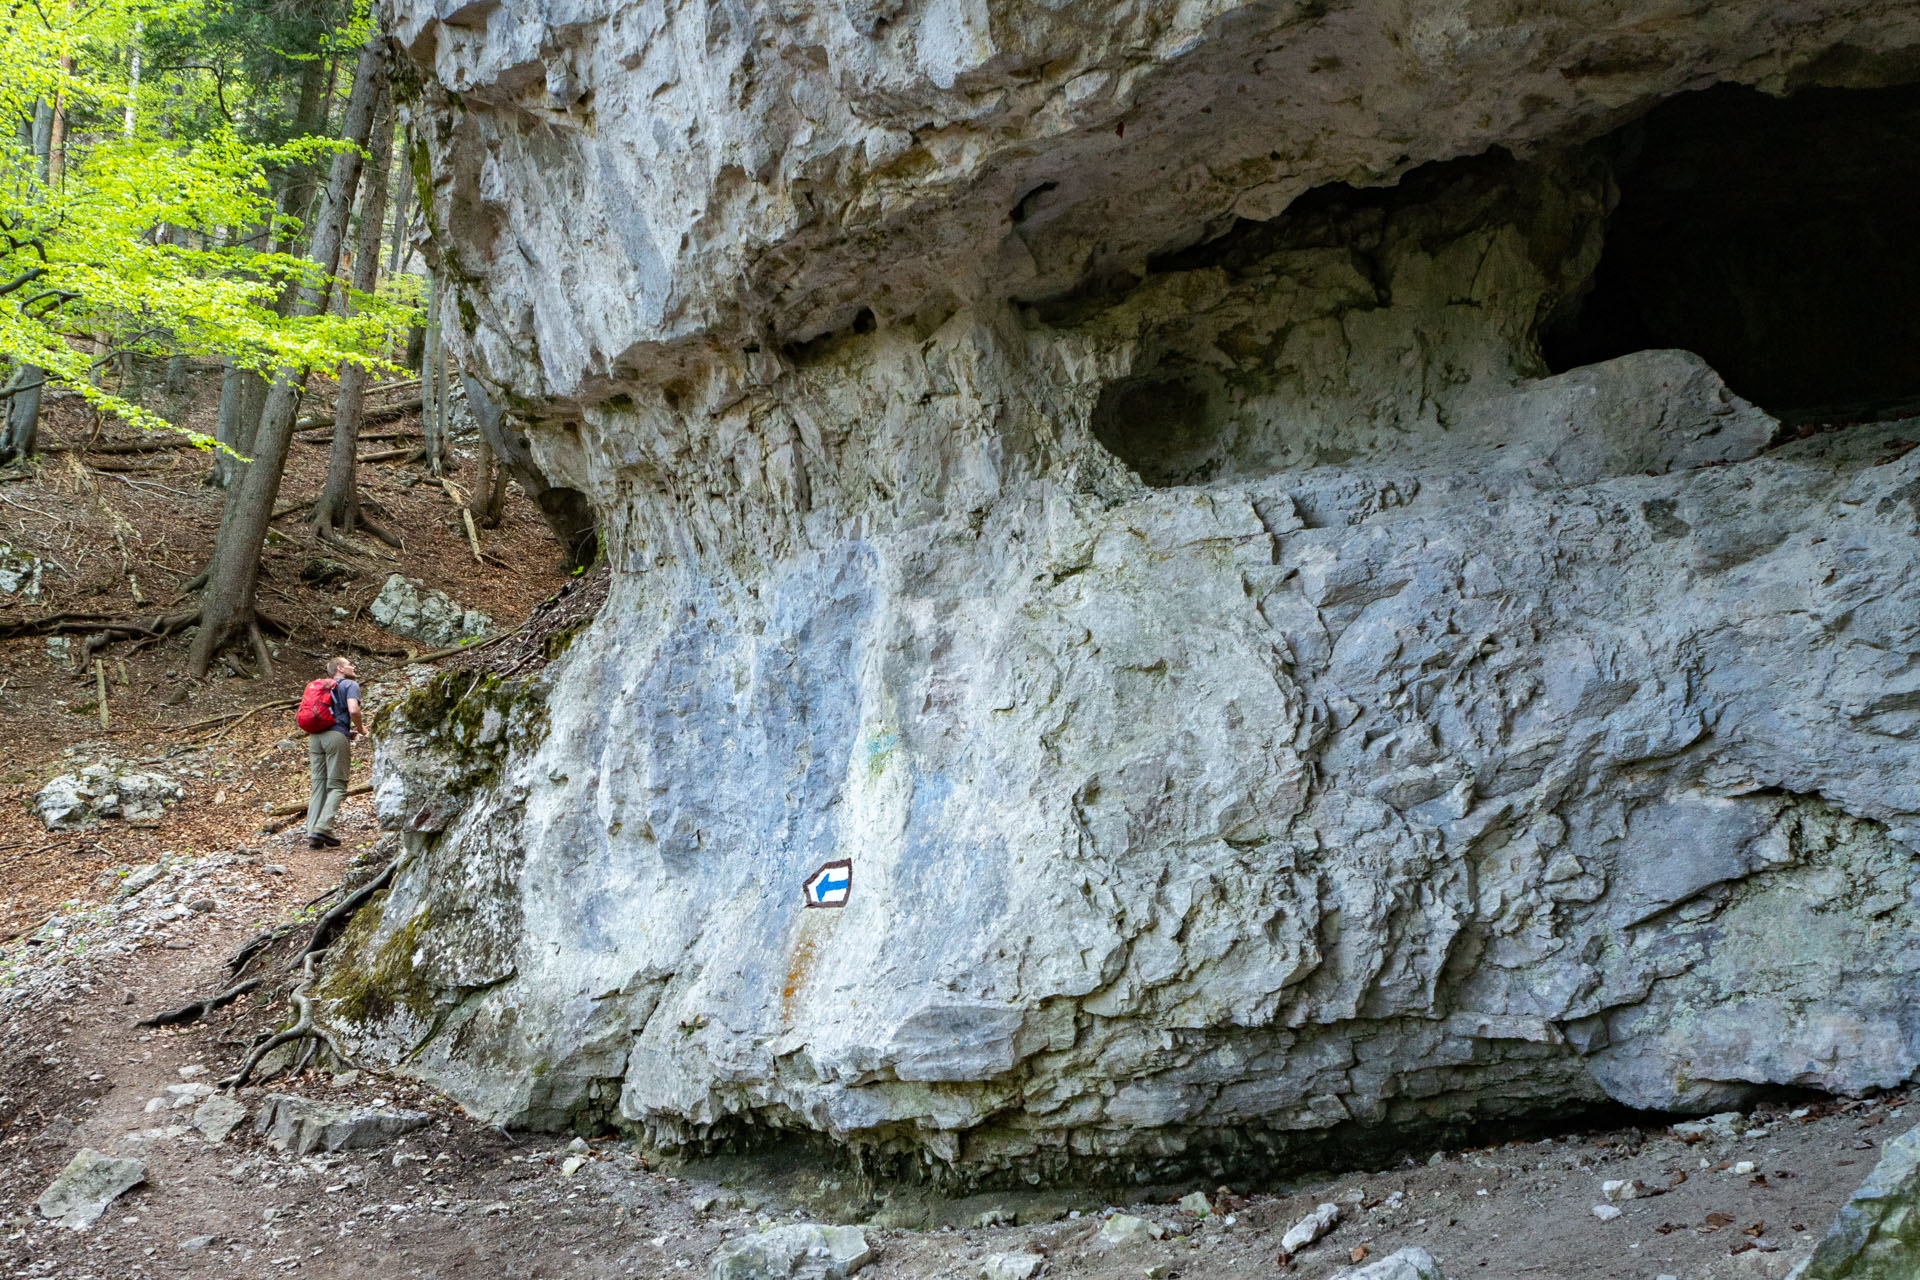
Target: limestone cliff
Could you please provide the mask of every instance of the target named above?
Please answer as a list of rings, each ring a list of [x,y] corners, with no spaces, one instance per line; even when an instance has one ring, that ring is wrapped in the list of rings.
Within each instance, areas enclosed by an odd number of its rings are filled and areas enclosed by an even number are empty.
[[[1920,4],[1008,4],[978,0],[843,0],[838,4],[397,0],[389,8],[467,362],[513,406],[547,472],[591,496],[616,578],[600,618],[533,682],[429,684],[388,716],[376,764],[383,821],[407,832],[408,863],[330,967],[331,1018],[360,1053],[424,1073],[491,1120],[542,1125],[615,1117],[671,1142],[795,1128],[962,1179],[1133,1171],[1608,1099],[1644,1108],[1717,1109],[1766,1084],[1867,1091],[1919,1070],[1920,456],[1895,422],[1793,441],[1693,353],[1651,348],[1552,374],[1541,347],[1582,313],[1638,141],[1618,131],[1664,98],[1717,83],[1882,87],[1920,71]],[[844,906],[808,908],[802,882],[836,860],[852,864]]]

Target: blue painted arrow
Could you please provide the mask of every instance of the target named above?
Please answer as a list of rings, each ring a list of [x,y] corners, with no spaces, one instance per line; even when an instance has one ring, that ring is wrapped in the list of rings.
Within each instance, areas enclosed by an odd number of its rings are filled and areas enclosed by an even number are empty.
[[[828,893],[850,888],[850,874],[848,878],[836,881],[830,878],[823,879],[816,885],[816,898],[823,900]]]

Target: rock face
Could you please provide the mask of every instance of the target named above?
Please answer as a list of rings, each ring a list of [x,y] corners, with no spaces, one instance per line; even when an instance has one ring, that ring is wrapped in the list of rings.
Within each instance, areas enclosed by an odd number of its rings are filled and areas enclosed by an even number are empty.
[[[445,593],[398,574],[391,574],[368,609],[379,626],[391,633],[439,647],[449,647],[465,640],[483,637],[493,629],[493,620],[483,613],[465,608]]]
[[[1100,13],[937,0],[800,7],[390,3],[467,360],[524,422],[541,466],[596,504],[615,583],[601,616],[531,682],[427,682],[383,720],[377,808],[410,849],[390,892],[339,943],[320,992],[355,1053],[420,1072],[490,1121],[539,1125],[614,1119],[670,1143],[797,1128],[948,1178],[1052,1178],[1288,1155],[1465,1120],[1594,1103],[1716,1111],[1769,1084],[1860,1092],[1915,1076],[1920,824],[1920,457],[1901,423],[1791,441],[1693,354],[1652,349],[1549,376],[1539,344],[1591,285],[1613,198],[1613,150],[1592,137],[1683,88],[1897,81],[1920,37],[1913,5],[1739,1],[1686,13],[1645,3],[1517,17],[1492,5],[1123,5]]]

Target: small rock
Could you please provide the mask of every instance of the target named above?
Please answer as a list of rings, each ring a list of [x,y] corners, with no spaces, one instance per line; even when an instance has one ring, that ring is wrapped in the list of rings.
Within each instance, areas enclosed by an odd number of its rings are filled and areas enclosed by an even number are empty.
[[[211,913],[216,910],[216,902],[211,898],[201,898],[189,902],[187,906],[189,911],[204,914]]]
[[[1202,1218],[1210,1216],[1212,1212],[1212,1206],[1203,1192],[1196,1191],[1188,1194],[1179,1200],[1178,1207]]]
[[[973,1220],[973,1226],[982,1229],[1011,1224],[1014,1220],[1013,1216],[1002,1206],[995,1206],[975,1216]]]
[[[588,1154],[591,1150],[590,1146],[582,1137],[575,1136],[568,1145],[568,1150],[578,1154]]]
[[[1298,1252],[1326,1235],[1340,1220],[1342,1212],[1339,1206],[1333,1203],[1321,1203],[1312,1213],[1295,1224],[1282,1238],[1281,1247],[1283,1252],[1290,1255]]]
[[[1615,1220],[1622,1215],[1622,1210],[1613,1205],[1608,1204],[1594,1205],[1591,1211],[1595,1217],[1604,1222]]]
[[[219,1144],[247,1117],[247,1107],[229,1095],[216,1095],[209,1098],[195,1110],[192,1122],[209,1143]]]
[[[1162,1238],[1165,1234],[1164,1229],[1138,1216],[1116,1212],[1106,1219],[1096,1237],[1097,1242],[1106,1245],[1119,1245],[1134,1244]]]
[[[1342,1268],[1334,1273],[1330,1280],[1445,1280],[1437,1262],[1425,1249],[1409,1246],[1361,1267]]]
[[[1036,1275],[1044,1261],[1038,1254],[1023,1253],[999,1253],[987,1255],[982,1261],[978,1274],[980,1280],[1029,1280]]]
[[[121,882],[118,894],[123,898],[133,897],[156,882],[166,871],[165,863],[156,862],[133,869]]]
[[[331,1077],[332,1086],[339,1089],[347,1089],[358,1083],[361,1075],[360,1071],[356,1069],[351,1069],[337,1073]]]
[[[216,1241],[217,1237],[210,1235],[200,1235],[181,1241],[178,1247],[184,1251],[195,1252],[204,1251],[212,1246]]]
[[[577,1155],[571,1155],[561,1164],[561,1173],[563,1177],[572,1177],[575,1172],[587,1162],[585,1157]]]
[[[260,869],[264,875],[281,876],[288,874],[288,870],[284,865],[276,864],[264,864]]]
[[[269,1143],[277,1150],[290,1150],[299,1156],[317,1150],[334,1151],[371,1148],[430,1123],[427,1113],[367,1107],[350,1107],[288,1095],[275,1094],[267,1096],[254,1123],[255,1131],[267,1135]]]
[[[708,1271],[709,1280],[843,1280],[876,1258],[861,1228],[805,1223],[779,1227],[725,1243],[712,1255]]]
[[[1734,1163],[1731,1170],[1735,1175],[1751,1175],[1756,1167],[1754,1161],[1744,1160]]]
[[[1636,1199],[1642,1192],[1645,1186],[1638,1180],[1609,1180],[1602,1183],[1602,1192],[1608,1202],[1615,1202]]]
[[[208,1073],[208,1068],[201,1064],[190,1064],[179,1067],[176,1073],[184,1080],[190,1080]]]
[[[1170,1268],[1163,1264],[1154,1264],[1145,1268],[1143,1274],[1146,1280],[1164,1280],[1170,1273]]]
[[[145,1105],[144,1113],[151,1114],[166,1110],[169,1105],[169,1099],[162,1097],[157,1097],[149,1100]]]
[[[79,1230],[91,1225],[113,1200],[146,1179],[145,1163],[137,1159],[109,1157],[88,1147],[79,1152],[40,1196],[36,1206],[42,1215],[70,1229]]]

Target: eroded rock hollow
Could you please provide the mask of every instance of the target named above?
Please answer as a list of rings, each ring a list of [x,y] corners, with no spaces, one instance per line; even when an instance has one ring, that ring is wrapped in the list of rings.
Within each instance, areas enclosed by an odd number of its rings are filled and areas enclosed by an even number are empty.
[[[437,253],[456,294],[464,359],[521,422],[546,473],[592,499],[614,576],[606,608],[537,679],[426,684],[388,715],[376,764],[382,821],[407,833],[408,861],[329,966],[330,1018],[357,1053],[421,1072],[488,1119],[532,1126],[615,1119],[669,1142],[795,1129],[959,1180],[1135,1173],[1598,1102],[1697,1112],[1775,1085],[1859,1093],[1911,1079],[1920,1065],[1920,769],[1920,423],[1906,423],[1916,254],[1884,206],[1914,178],[1911,147],[1886,146],[1869,181],[1852,112],[1909,119],[1920,66],[1920,5],[1871,1],[1559,7],[1440,3],[1010,5],[996,0],[843,0],[836,4],[390,0]],[[1777,356],[1718,371],[1701,347],[1740,348],[1738,317],[1693,304],[1714,286]],[[1767,307],[1769,279],[1815,298],[1877,298],[1885,321],[1836,338],[1858,306]],[[1713,204],[1750,213],[1739,234],[1682,243],[1660,227],[1711,225]],[[802,884],[844,859],[844,906],[809,908]],[[1770,193],[1785,182],[1816,201],[1815,232]],[[1861,426],[1795,432],[1837,403]]]

